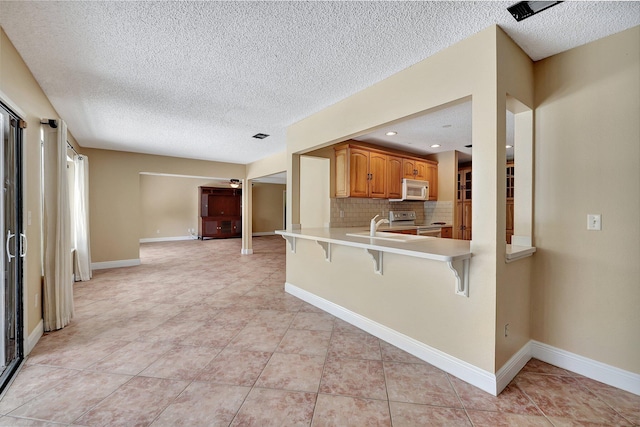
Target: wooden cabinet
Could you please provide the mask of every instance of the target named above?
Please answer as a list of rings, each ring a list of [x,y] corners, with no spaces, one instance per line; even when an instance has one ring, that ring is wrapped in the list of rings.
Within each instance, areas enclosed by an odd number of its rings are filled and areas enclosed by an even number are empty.
[[[200,199],[198,236],[200,239],[209,238],[216,238],[237,237],[241,236],[242,229],[241,212],[241,189],[233,189],[210,187],[199,187],[199,201]]]
[[[514,183],[515,185],[514,176],[514,165],[511,161],[511,163],[507,163],[506,174],[506,243],[511,244],[513,233],[514,235]]]
[[[457,175],[456,206],[455,237],[456,239],[471,240],[472,234],[472,224],[471,220],[472,206],[472,171],[470,167],[459,169]]]
[[[350,144],[346,144],[335,147],[335,175],[336,197],[384,198],[397,199],[402,198],[402,178],[426,180],[430,182],[429,200],[437,200],[437,162],[408,157],[394,152],[381,149]]]
[[[441,230],[441,238],[453,238],[453,228],[451,227],[442,227]]]
[[[390,199],[400,199],[402,195],[403,161],[404,160],[400,157],[389,155],[387,163],[387,194]]]
[[[467,167],[458,169],[457,184],[456,207],[455,238],[466,240],[471,240],[471,216],[472,208],[471,204],[472,192],[472,171],[471,167]],[[508,163],[506,167],[506,241],[510,245],[514,231],[514,163]]]
[[[336,157],[336,197],[382,198],[387,198],[387,155],[377,151],[359,147],[347,146],[342,146],[335,149]]]

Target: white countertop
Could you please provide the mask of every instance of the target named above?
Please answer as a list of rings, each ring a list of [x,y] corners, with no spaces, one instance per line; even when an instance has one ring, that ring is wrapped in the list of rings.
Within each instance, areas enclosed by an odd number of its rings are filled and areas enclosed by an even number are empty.
[[[352,227],[350,228],[308,228],[296,230],[278,230],[274,233],[285,236],[361,248],[439,261],[450,262],[471,258],[470,241],[436,238],[424,238],[404,242],[383,240],[372,238],[347,235],[368,230],[364,228]],[[389,227],[380,227],[378,231],[390,231]],[[416,226],[405,226],[407,230]],[[402,229],[399,227],[393,227],[390,229]]]

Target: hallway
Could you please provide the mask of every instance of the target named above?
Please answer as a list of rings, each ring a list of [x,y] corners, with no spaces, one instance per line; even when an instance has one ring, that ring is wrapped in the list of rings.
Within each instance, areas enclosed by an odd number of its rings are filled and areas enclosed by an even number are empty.
[[[500,396],[496,398],[284,292],[285,241],[279,236],[254,238],[252,256],[240,256],[240,239],[141,244],[142,266],[96,271],[92,280],[75,284],[76,315],[69,327],[43,336],[0,403],[0,426],[231,426],[566,426],[589,425],[628,426],[640,424],[640,397],[532,359]]]

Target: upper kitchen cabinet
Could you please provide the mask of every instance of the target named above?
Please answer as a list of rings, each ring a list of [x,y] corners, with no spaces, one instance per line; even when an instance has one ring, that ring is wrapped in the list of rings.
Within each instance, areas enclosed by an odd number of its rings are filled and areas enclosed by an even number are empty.
[[[393,199],[398,199],[402,197],[402,178],[409,178],[429,181],[429,200],[437,200],[437,162],[407,156],[385,148],[371,147],[353,144],[343,144],[335,147],[336,197],[388,198]]]
[[[387,163],[387,187],[388,197],[391,199],[398,199],[402,198],[402,189],[403,167],[403,158],[397,156],[389,155]]]
[[[387,179],[387,155],[383,153],[361,147],[356,147],[348,145],[344,145],[335,148],[336,162],[336,197],[384,198],[388,197],[386,185]]]
[[[403,172],[403,177],[406,178],[427,181],[429,182],[429,200],[433,201],[437,200],[438,182],[437,184],[438,173],[437,162],[426,160],[420,160],[412,158],[403,158],[402,168]]]

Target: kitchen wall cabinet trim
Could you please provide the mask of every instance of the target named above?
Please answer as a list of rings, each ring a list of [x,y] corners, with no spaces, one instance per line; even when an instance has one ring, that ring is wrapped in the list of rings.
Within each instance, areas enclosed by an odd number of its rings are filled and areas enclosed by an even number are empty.
[[[449,268],[454,274],[456,280],[454,292],[458,295],[469,297],[469,273],[471,254],[468,242],[450,239],[427,240],[431,243],[423,249],[414,244],[409,250],[402,242],[381,241],[373,243],[368,239],[363,240],[347,235],[354,230],[349,229],[327,228],[317,228],[302,230],[276,230],[275,233],[281,235],[289,244],[292,253],[296,253],[296,239],[301,239],[314,241],[324,249],[326,262],[331,262],[331,245],[336,244],[364,249],[367,254],[372,258],[374,265],[374,274],[383,274],[383,257],[385,252],[437,261],[446,262]],[[369,244],[364,242],[369,240]]]

